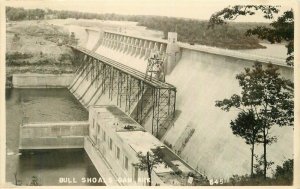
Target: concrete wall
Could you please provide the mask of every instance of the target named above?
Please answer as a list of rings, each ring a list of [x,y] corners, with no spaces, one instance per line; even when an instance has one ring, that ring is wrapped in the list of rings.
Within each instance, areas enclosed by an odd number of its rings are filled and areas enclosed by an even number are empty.
[[[13,87],[16,88],[63,88],[69,86],[71,82],[72,82],[74,78],[74,74],[43,74],[30,73],[26,74],[14,74],[13,77]]]
[[[260,59],[253,57],[240,57],[231,55],[221,54],[225,52],[223,50],[219,53],[216,52],[216,54],[197,50],[193,49],[189,49],[185,48],[187,49],[182,49],[182,60],[179,61],[179,63],[186,62],[187,60],[192,62],[195,64],[205,64],[210,66],[210,63],[213,68],[214,68],[215,72],[224,70],[224,72],[228,70],[225,68],[227,68],[234,64],[236,66],[231,70],[233,71],[240,70],[238,71],[243,71],[246,67],[250,68],[255,64],[253,63],[258,62],[262,63],[262,64],[265,69],[269,62],[267,59]],[[293,67],[287,66],[284,61],[282,62],[272,62],[273,65],[278,67],[279,68],[278,72],[284,77],[291,80],[292,82],[294,79],[294,71]],[[187,68],[184,68],[183,72],[187,70]]]
[[[214,47],[202,45],[197,45],[193,46],[186,43],[178,42],[178,46],[180,47],[182,51],[194,51],[196,52],[208,54],[221,56],[233,58],[246,61],[253,62],[257,61],[263,63],[267,63],[271,62],[273,64],[281,66],[290,67],[286,65],[285,59],[275,58],[270,57],[266,56],[257,55],[245,53],[243,53],[239,51]]]
[[[166,80],[175,86],[177,90],[176,101],[176,110],[180,113],[176,119],[175,123],[169,129],[162,140],[172,144],[172,149],[180,152],[180,157],[189,163],[193,168],[197,168],[209,178],[216,177],[227,179],[234,174],[243,175],[249,173],[250,167],[249,146],[245,144],[242,138],[234,136],[230,127],[230,121],[235,119],[237,115],[237,111],[232,111],[226,112],[215,106],[215,101],[227,98],[234,94],[240,94],[241,90],[238,82],[235,77],[239,73],[244,72],[244,68],[253,66],[254,61],[225,56],[185,49],[182,53],[181,59],[171,74]],[[293,142],[292,128],[286,127],[278,128],[278,130],[272,130],[271,133],[278,137],[278,142],[273,144],[269,148],[269,159],[275,162],[275,166],[282,163],[284,159],[292,157]],[[293,80],[293,69],[286,66],[280,66],[279,71],[284,78]],[[186,134],[191,129],[195,129],[195,131],[187,143],[184,142]],[[258,154],[262,152],[259,145],[256,152]],[[211,153],[202,153],[207,151]]]
[[[87,48],[88,49],[93,50],[91,51],[95,51],[99,46],[102,42],[103,37],[104,33],[103,31],[98,31],[90,29],[87,29],[85,30],[87,34],[87,41],[85,45]]]
[[[135,167],[131,164],[138,163],[138,158],[137,160],[136,152],[128,145],[117,136],[116,131],[112,126],[116,119],[105,118],[105,114],[101,115],[102,113],[99,114],[90,107],[89,114],[89,134],[90,140],[98,151],[98,160],[101,156],[107,162],[109,167],[111,167],[118,180],[119,179],[123,179],[127,178],[133,180],[134,174],[134,169]],[[138,182],[132,181],[134,182],[125,182],[119,184],[128,185],[146,185],[146,182]],[[139,178],[148,178],[147,173],[138,169],[138,174]],[[129,158],[128,159],[128,169],[125,168],[125,157]],[[117,147],[120,151],[119,157],[117,157]],[[110,141],[112,142],[111,149],[110,148]],[[155,181],[153,179],[153,184]]]
[[[19,150],[32,149],[50,149],[73,148],[83,148],[84,144],[84,136],[88,135],[88,122],[84,122],[80,121],[81,122],[70,122],[48,123],[32,123],[21,125],[20,130]]]
[[[224,49],[202,45],[191,45],[177,41],[177,33],[173,32],[168,32],[168,40],[164,40],[157,38],[152,38],[141,36],[132,36],[127,34],[108,31],[90,31],[88,37],[88,41],[91,41],[84,47],[90,50],[134,68],[145,73],[147,64],[147,60],[151,54],[157,50],[159,50],[163,55],[167,59],[165,63],[165,73],[166,75],[170,74],[181,58],[182,51],[194,51],[199,53],[199,55],[207,55],[220,56],[226,58],[236,59],[249,62],[253,62],[257,61],[263,63],[267,63],[271,62],[276,65],[287,67],[284,59],[273,58],[265,56],[253,55],[232,50]]]
[[[117,186],[122,184],[117,182],[117,177],[114,172],[113,170],[102,155],[100,151],[100,150],[95,147],[95,143],[92,141],[90,137],[85,137],[84,142],[84,148],[89,157],[93,163],[93,164],[104,181],[104,182],[106,185],[107,186]]]

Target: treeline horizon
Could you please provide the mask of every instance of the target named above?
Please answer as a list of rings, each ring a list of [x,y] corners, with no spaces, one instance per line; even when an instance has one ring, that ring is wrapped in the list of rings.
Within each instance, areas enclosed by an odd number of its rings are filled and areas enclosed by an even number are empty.
[[[75,11],[56,10],[46,9],[29,9],[10,7],[6,7],[6,15],[7,21],[37,20],[50,19],[66,19],[70,18],[79,19],[92,19],[118,21],[128,21],[137,22],[139,26],[143,26],[149,29],[162,31],[166,40],[168,32],[178,32],[178,41],[189,43],[192,45],[197,44],[212,46],[231,49],[250,49],[263,48],[263,46],[259,44],[260,40],[255,37],[251,36],[250,37],[245,35],[246,30],[254,26],[261,25],[265,25],[265,23],[231,23],[213,28],[208,29],[208,21],[203,20],[162,16],[140,15],[124,15],[112,13],[106,13],[102,14],[96,13],[91,13]]]

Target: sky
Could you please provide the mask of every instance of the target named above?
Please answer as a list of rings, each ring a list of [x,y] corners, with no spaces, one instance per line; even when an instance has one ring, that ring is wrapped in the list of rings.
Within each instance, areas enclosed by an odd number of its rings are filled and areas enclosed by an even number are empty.
[[[287,10],[292,7],[291,1],[287,0],[285,1],[280,1],[272,0],[274,1],[260,0],[190,0],[84,0],[32,0],[34,1],[26,0],[18,0],[14,1],[7,1],[7,5],[12,6],[28,8],[46,8],[58,10],[68,10],[85,12],[102,13],[131,14],[129,15],[156,15],[174,17],[193,18],[195,19],[208,20],[213,13],[231,5],[262,4],[281,5],[281,11]],[[265,22],[269,20],[264,19],[261,14],[249,17],[239,17],[236,21]],[[284,5],[281,3],[287,3]]]

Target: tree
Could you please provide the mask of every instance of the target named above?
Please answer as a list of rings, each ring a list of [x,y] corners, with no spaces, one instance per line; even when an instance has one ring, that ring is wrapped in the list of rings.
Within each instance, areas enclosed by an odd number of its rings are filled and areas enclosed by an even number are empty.
[[[289,159],[285,161],[282,166],[277,166],[275,171],[274,178],[281,184],[290,184],[290,186],[293,182],[293,159]]]
[[[267,167],[268,164],[267,159],[267,146],[278,140],[275,136],[271,136],[269,131],[273,125],[284,126],[292,126],[294,119],[293,115],[294,113],[293,90],[293,83],[289,80],[280,77],[278,70],[279,68],[271,64],[268,64],[266,69],[263,69],[262,64],[256,62],[253,66],[252,70],[249,68],[245,68],[245,72],[238,74],[236,77],[242,89],[241,95],[233,94],[231,98],[220,101],[216,101],[216,106],[225,111],[228,111],[233,108],[243,111],[253,111],[255,118],[261,125],[262,133],[262,141],[264,150],[263,154],[264,172],[264,176],[266,179]]]
[[[277,19],[277,20],[270,23],[269,27],[263,26],[257,26],[256,28],[247,30],[246,34],[247,36],[254,35],[263,40],[267,40],[271,43],[279,43],[283,41],[287,41],[287,52],[288,58],[287,56],[286,62],[288,65],[293,66],[294,60],[294,22],[293,9],[286,11],[281,15]],[[209,27],[214,27],[215,25],[226,24],[225,20],[235,20],[239,16],[254,15],[257,11],[261,11],[264,15],[264,18],[269,19],[273,19],[275,14],[279,13],[279,9],[278,6],[271,6],[261,5],[257,6],[251,5],[240,6],[239,4],[235,6],[230,6],[222,10],[217,12],[210,17],[209,23]]]
[[[254,181],[254,179],[265,180],[264,169],[264,155],[258,156],[259,155],[254,155],[257,163],[255,164],[254,165],[255,173],[252,178]],[[266,170],[272,169],[271,168],[271,166],[275,163],[272,161],[267,161]]]
[[[262,127],[258,120],[256,120],[253,110],[247,110],[249,111],[244,110],[239,113],[237,118],[233,121],[230,123],[233,134],[241,137],[245,140],[246,144],[251,145],[251,178],[253,175],[253,162],[255,154],[254,153],[255,143],[260,142],[262,137],[261,133],[261,129]]]
[[[153,185],[152,184],[152,179],[151,175],[153,168],[157,167],[155,166],[163,162],[162,160],[163,156],[163,154],[160,148],[161,147],[158,147],[154,149],[153,148],[151,152],[148,151],[145,156],[142,152],[138,152],[137,156],[139,160],[139,163],[133,165],[138,167],[139,169],[143,171],[147,171],[149,180],[149,186]]]
[[[22,20],[26,19],[27,15],[27,13],[25,9],[24,8],[20,8],[6,7],[6,15],[9,20],[15,21]]]

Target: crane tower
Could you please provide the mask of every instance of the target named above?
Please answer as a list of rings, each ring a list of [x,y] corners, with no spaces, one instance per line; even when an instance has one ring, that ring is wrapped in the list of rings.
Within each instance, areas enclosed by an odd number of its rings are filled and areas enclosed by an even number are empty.
[[[158,51],[152,53],[148,59],[148,63],[147,66],[145,79],[153,80],[151,79],[154,78],[155,78],[163,82],[165,82],[165,78],[164,67],[165,57],[163,57],[162,53]]]

